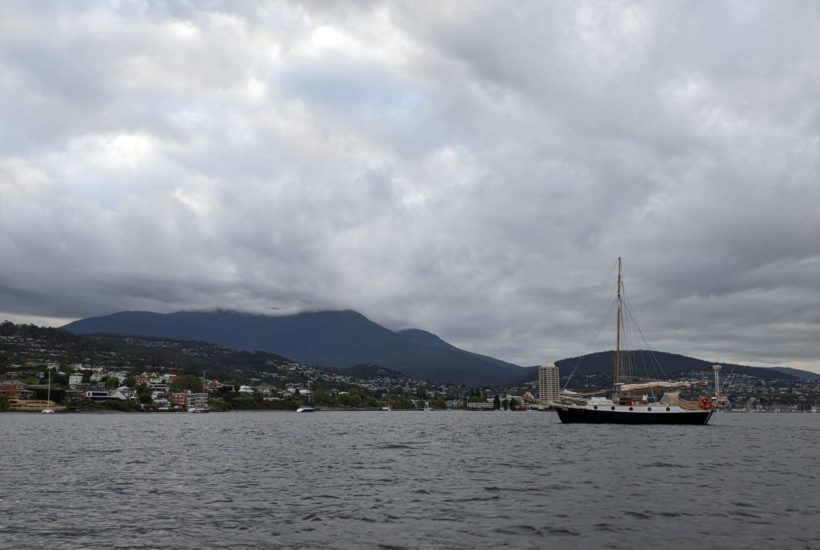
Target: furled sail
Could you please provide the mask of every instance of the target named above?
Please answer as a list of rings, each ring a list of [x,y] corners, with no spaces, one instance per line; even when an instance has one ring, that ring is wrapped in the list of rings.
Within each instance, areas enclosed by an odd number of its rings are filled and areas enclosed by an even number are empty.
[[[619,387],[621,392],[628,392],[650,390],[668,388],[676,388],[691,387],[692,383],[685,381],[649,381],[647,382],[629,384],[623,384]]]

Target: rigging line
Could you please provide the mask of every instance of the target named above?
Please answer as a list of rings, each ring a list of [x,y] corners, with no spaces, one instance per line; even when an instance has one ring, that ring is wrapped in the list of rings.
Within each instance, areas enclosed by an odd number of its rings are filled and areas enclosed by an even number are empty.
[[[592,343],[597,342],[612,311],[615,302],[610,300],[610,304],[605,316],[601,318],[598,329]],[[573,368],[562,390],[566,389],[577,371],[580,367],[584,360],[585,355],[579,355]]]
[[[604,288],[609,287],[617,272],[617,260],[611,268],[607,277],[594,291],[588,294],[586,300],[580,309],[576,308],[576,311],[579,311],[583,313],[591,311],[591,307],[593,302],[598,300],[603,293]],[[569,327],[564,330],[568,331]]]
[[[635,316],[631,306],[627,300],[625,299],[627,314],[632,321],[648,351],[649,355],[660,372],[663,378],[667,378],[668,377],[660,362],[654,352],[650,347],[647,340],[640,327]],[[624,294],[626,297],[626,291],[624,288]]]
[[[724,383],[725,389],[726,391],[722,393],[728,393],[732,383],[735,370],[736,366],[738,365],[733,365],[731,370],[729,374],[726,378],[726,382]]]
[[[609,308],[598,326],[593,343],[597,342],[602,332],[611,312],[615,302],[610,302]],[[575,375],[575,373],[580,367],[583,364],[585,355],[579,355],[571,372],[563,388],[561,388],[562,391],[569,387],[569,383]]]
[[[651,375],[649,371],[649,367],[647,361],[647,355],[646,350],[637,350],[633,353],[635,353],[638,359],[640,359],[640,364],[643,375],[645,379],[650,379]]]
[[[586,312],[590,311],[592,303],[597,300],[602,293],[604,288],[610,285],[617,271],[617,261],[614,261],[609,271],[608,275],[600,285],[593,292],[589,294],[586,301],[581,309],[576,311]],[[600,336],[603,326],[609,317],[614,302],[610,302],[609,308],[606,314],[602,319],[591,344],[595,344]],[[578,359],[574,365],[572,370],[562,390],[566,389],[573,378],[576,372],[583,362],[582,355],[579,351]],[[569,331],[568,327],[564,330]]]
[[[625,287],[624,288],[624,303],[627,316],[631,323],[626,323],[629,330],[633,368],[633,375],[636,379],[640,378],[639,373],[642,373],[645,379],[649,379],[657,375],[657,372],[651,372],[656,365],[657,361],[652,352],[645,337],[642,332],[633,308]],[[634,340],[631,331],[633,326],[640,336],[644,344],[644,350],[639,346],[634,344]]]
[[[623,366],[622,379],[625,381],[629,381],[635,378],[635,358],[631,352],[634,348],[633,340],[631,332],[624,323],[622,326],[622,332],[624,344],[624,348],[621,350],[622,358],[622,368]],[[623,310],[627,310],[625,306]]]
[[[651,363],[650,358],[651,360],[650,352],[645,349],[641,349],[637,346],[635,346],[632,351],[634,367],[633,374],[638,381],[643,375],[643,379],[651,379],[653,375],[650,368]]]
[[[628,345],[628,352],[630,372],[629,373],[633,381],[639,379],[639,369],[640,367],[639,360],[643,358],[639,351],[638,346],[635,345],[633,329],[629,325],[629,323],[625,323],[627,327]],[[632,319],[634,325],[634,320],[630,311],[631,307],[629,304],[626,304],[626,311],[628,319]]]

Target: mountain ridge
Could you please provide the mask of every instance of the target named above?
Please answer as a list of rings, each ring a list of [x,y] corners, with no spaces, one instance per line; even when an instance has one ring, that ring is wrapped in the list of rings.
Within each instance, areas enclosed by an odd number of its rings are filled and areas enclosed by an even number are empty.
[[[317,311],[278,316],[222,310],[207,312],[183,311],[165,314],[141,311],[127,311],[79,320],[65,325],[63,329],[80,334],[108,333],[205,341],[240,350],[273,352],[312,365],[340,368],[371,363],[402,372],[409,377],[443,383],[494,385],[504,383],[522,367],[517,365],[457,348],[431,333],[420,329],[409,329],[393,332],[353,310]]]
[[[613,381],[614,350],[607,350],[558,360],[554,363],[559,367],[562,383],[572,390],[582,390],[612,388]],[[625,357],[632,356],[632,360],[637,363],[655,362],[663,366],[662,372],[657,372],[658,376],[647,376],[647,378],[663,378],[674,379],[688,376],[695,372],[704,372],[711,377],[713,362],[679,354],[659,351],[634,350],[621,352]],[[747,375],[763,379],[813,379],[813,373],[777,367],[756,367],[722,362],[721,379],[726,381],[735,375]],[[537,379],[537,366],[523,367],[518,384]],[[641,375],[646,373],[635,373]]]
[[[358,312],[349,310],[315,311],[284,315],[269,315],[228,310],[200,311],[183,311],[165,314],[141,311],[127,311],[75,321],[62,328],[78,334],[116,334],[209,342],[232,349],[273,353],[307,364],[343,369],[358,365],[375,365],[400,372],[411,378],[439,383],[452,383],[473,386],[515,386],[537,380],[537,367],[523,367],[455,347],[431,332],[415,328],[393,331],[377,324]],[[575,370],[568,387],[575,389],[612,387],[613,350],[608,350],[556,361],[564,381]],[[636,362],[646,364],[657,362],[663,365],[663,371],[654,373],[656,378],[686,376],[693,371],[711,371],[712,362],[667,352],[634,351]],[[748,374],[760,378],[811,378],[812,373],[787,369],[724,364],[723,379],[733,374]]]

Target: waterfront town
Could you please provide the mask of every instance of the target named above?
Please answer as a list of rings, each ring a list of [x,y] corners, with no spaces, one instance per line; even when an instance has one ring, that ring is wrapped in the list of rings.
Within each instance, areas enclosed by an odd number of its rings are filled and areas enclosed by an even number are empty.
[[[306,403],[325,410],[417,410],[448,409],[520,411],[545,408],[538,402],[567,382],[556,372],[552,387],[539,387],[536,379],[511,387],[472,387],[415,380],[375,365],[362,365],[348,369],[327,369],[302,364],[273,354],[257,352],[240,352],[201,342],[129,337],[90,338],[74,336],[63,331],[5,322],[0,327],[0,410],[37,411],[49,406],[57,411],[90,411],[103,410],[155,412],[252,410],[256,409],[293,410]],[[738,412],[816,412],[820,381],[789,376],[774,378],[731,373],[723,381],[727,410]],[[691,381],[705,381],[712,373],[692,372]]]

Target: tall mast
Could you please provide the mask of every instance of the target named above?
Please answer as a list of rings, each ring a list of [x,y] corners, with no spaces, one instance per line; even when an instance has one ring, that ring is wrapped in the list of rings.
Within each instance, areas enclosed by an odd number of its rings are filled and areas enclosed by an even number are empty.
[[[615,365],[614,378],[614,386],[617,391],[621,383],[621,334],[622,312],[622,295],[621,291],[622,287],[621,262],[621,256],[618,260],[617,298],[617,310],[616,333]]]

